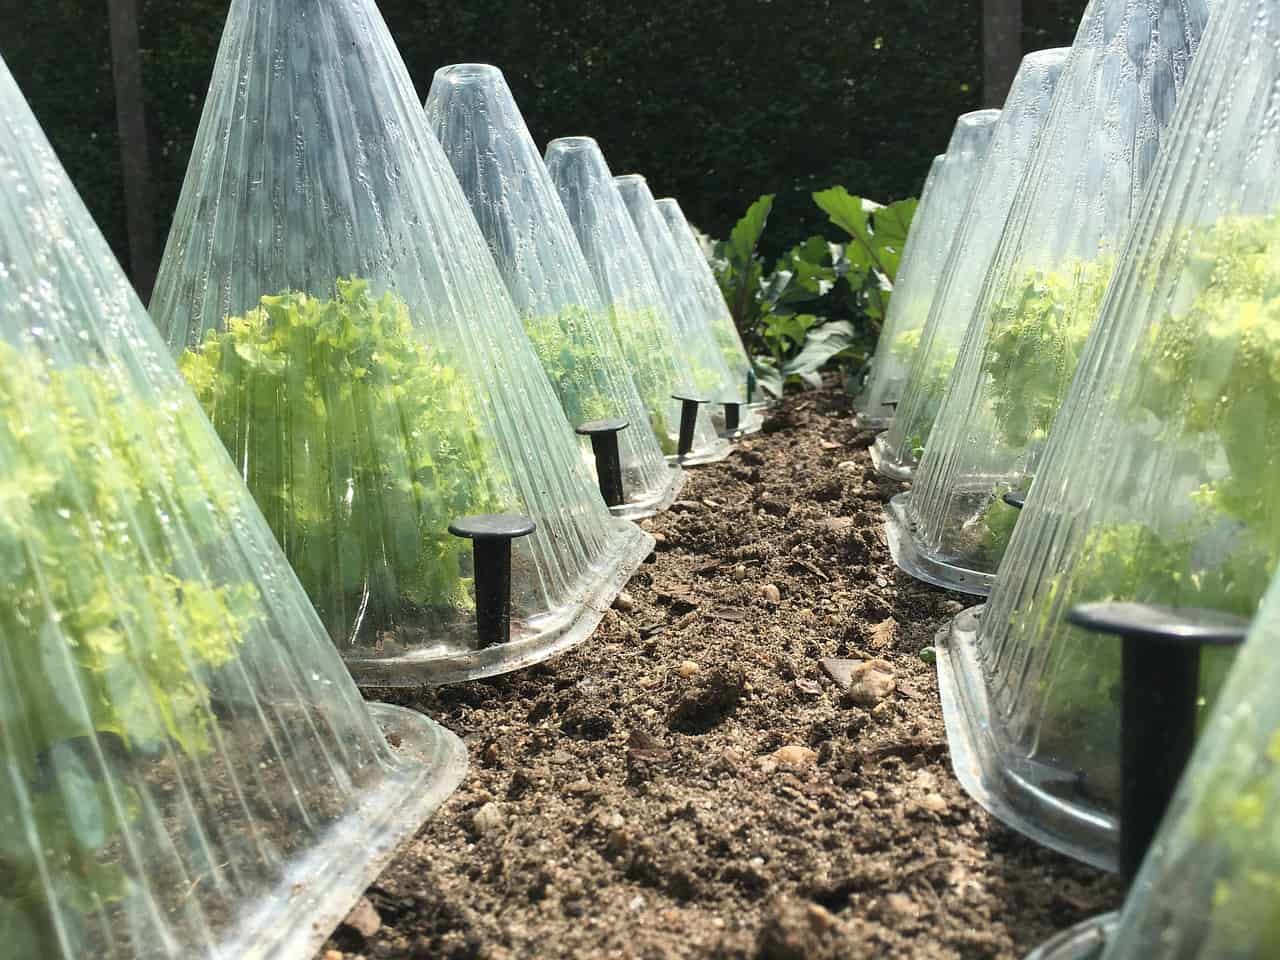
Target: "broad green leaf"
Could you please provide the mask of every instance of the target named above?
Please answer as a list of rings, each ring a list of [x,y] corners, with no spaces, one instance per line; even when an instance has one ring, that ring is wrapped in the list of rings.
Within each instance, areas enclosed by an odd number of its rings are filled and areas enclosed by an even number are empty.
[[[729,239],[729,246],[733,261],[739,268],[753,258],[756,246],[765,228],[774,200],[774,194],[767,194],[758,198],[748,209],[732,230]]]

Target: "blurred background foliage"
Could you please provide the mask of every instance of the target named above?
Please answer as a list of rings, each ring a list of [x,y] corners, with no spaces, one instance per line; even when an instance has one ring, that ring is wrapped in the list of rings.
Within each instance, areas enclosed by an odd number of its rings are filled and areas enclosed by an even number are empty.
[[[982,87],[981,0],[648,0],[640,5],[611,0],[377,0],[423,98],[436,68],[457,61],[486,61],[502,67],[539,144],[559,135],[590,134],[600,141],[616,172],[643,172],[658,196],[676,195],[695,224],[713,236],[724,237],[751,202],[763,193],[777,194],[770,227],[761,240],[763,254],[775,258],[827,225],[811,193],[838,183],[883,203],[918,194],[933,155],[943,150],[957,114],[979,107]],[[76,184],[122,261],[129,263],[105,0],[0,0],[0,49]],[[229,0],[138,0],[157,250],[163,245],[200,115]],[[1085,0],[1033,0],[1023,6],[1023,48],[1030,50],[1070,43]]]

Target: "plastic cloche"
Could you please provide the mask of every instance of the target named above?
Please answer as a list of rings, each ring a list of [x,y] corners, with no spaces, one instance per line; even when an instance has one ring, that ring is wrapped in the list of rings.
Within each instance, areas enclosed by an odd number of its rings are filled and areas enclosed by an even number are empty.
[[[959,224],[959,228],[940,273],[927,318],[909,355],[896,412],[886,431],[877,437],[869,451],[879,473],[897,480],[911,479],[936,417],[963,338],[989,270],[1013,202],[1048,115],[1055,87],[1069,56],[1070,48],[1055,48],[1026,55],[1013,82]]]
[[[939,280],[966,213],[976,180],[999,120],[999,110],[981,110],[959,116],[944,156],[936,158],[913,220],[894,285],[894,291],[866,383],[865,393],[855,402],[859,427],[884,429],[894,416],[896,404],[901,401],[909,364],[919,343],[939,286]]]
[[[901,567],[916,577],[964,592],[986,594],[1018,513],[1001,501],[1004,491],[1025,490],[1035,472],[1053,421],[1064,397],[1151,173],[1208,14],[1206,0],[1091,0],[1056,89],[1048,120],[1016,196],[998,248],[967,329],[935,423],[909,491],[891,502],[892,548]]]
[[[749,402],[760,404],[765,400],[756,395],[754,370],[736,325],[710,265],[694,232],[677,200],[673,198],[663,198],[656,201],[674,241],[681,265],[687,274],[695,295],[697,306],[734,381],[743,384],[744,396]]]
[[[431,134],[404,65],[373,1],[234,0],[150,309],[356,679],[376,686],[439,683],[500,673],[539,661],[590,636],[608,603],[651,549],[651,538],[631,523],[611,517],[441,147]],[[449,524],[465,516],[498,513],[528,515],[537,529],[514,546],[512,641],[481,647],[476,631],[469,542],[449,533]]]
[[[669,445],[677,441],[682,406],[673,396],[698,394],[690,361],[637,232],[627,212],[606,161],[595,140],[587,137],[568,137],[550,141],[544,158],[597,286],[606,303],[614,329],[632,365],[631,373],[660,436],[665,432]],[[709,403],[700,405],[692,449],[678,460],[687,466],[724,460],[730,449],[728,441],[717,436]]]
[[[747,401],[747,382],[732,373],[718,348],[691,276],[684,265],[686,261],[676,244],[645,179],[636,173],[613,178],[650,262],[659,288],[673,318],[679,348],[687,355],[691,367],[696,395],[710,402],[714,421],[722,432],[747,433],[758,431],[761,425],[759,413],[755,408],[741,408]],[[738,428],[730,431],[723,421],[726,403],[739,405],[741,418]]]
[[[650,515],[670,504],[684,479],[681,470],[670,468],[629,371],[637,361],[628,362],[557,193],[500,69],[485,64],[456,64],[436,71],[425,105],[427,119],[451,163],[520,315],[525,330],[570,422],[575,428],[585,423],[622,418],[629,424],[617,434],[625,499],[612,512],[632,519]],[[675,450],[664,423],[655,424],[670,452]],[[593,462],[590,442],[584,437],[581,444],[587,463]]]
[[[0,401],[0,556],[6,586],[0,605],[0,826],[4,871],[0,910],[5,956],[23,958],[150,957],[311,957],[389,858],[456,786],[466,768],[462,743],[417,712],[363,701],[257,507],[62,168],[5,66],[0,62]]]
[[[958,619],[938,663],[949,741],[963,783],[987,808],[1033,838],[1097,865],[1115,865],[1119,792],[1119,647],[1066,624],[1065,613],[1078,603],[1117,600],[1209,609],[1252,617],[1280,558],[1280,297],[1280,146],[1272,116],[1272,96],[1280,65],[1280,26],[1270,4],[1233,2],[1214,11],[1146,198],[1044,454],[983,615]],[[1202,694],[1211,700],[1230,654],[1206,654],[1201,674]]]

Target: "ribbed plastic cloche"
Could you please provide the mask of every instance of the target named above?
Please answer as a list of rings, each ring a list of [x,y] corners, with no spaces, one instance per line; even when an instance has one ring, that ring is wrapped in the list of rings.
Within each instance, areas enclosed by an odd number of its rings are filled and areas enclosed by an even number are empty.
[[[899,565],[917,577],[965,592],[987,593],[1017,514],[1002,502],[1004,492],[1025,490],[1036,470],[1050,428],[1069,385],[1154,164],[1208,14],[1206,0],[1090,0],[1033,159],[1023,178],[968,328],[910,491],[893,502],[892,540]]]
[[[363,701],[257,507],[62,168],[5,66],[0,62],[0,449],[0,559],[5,587],[0,603],[0,919],[5,957],[75,960],[91,957],[310,957],[399,845],[458,784],[466,765],[461,743],[418,712]]]
[[[1065,622],[1066,610],[1083,601],[1131,600],[1252,616],[1280,557],[1280,288],[1280,138],[1273,107],[1280,62],[1280,18],[1271,4],[1233,1],[1213,14],[1148,194],[1032,485],[985,611],[979,619],[961,617],[938,663],[949,738],[967,789],[1021,831],[1081,858],[1107,866],[1114,862],[1119,788],[1119,651],[1114,641],[1087,636]],[[1211,698],[1222,672],[1221,655],[1207,657],[1201,688]]]
[[[628,425],[617,434],[623,477],[624,501],[613,508],[614,514],[634,518],[650,515],[671,503],[684,477],[680,470],[669,466],[629,370],[637,364],[627,360],[555,188],[500,69],[486,64],[455,64],[436,71],[425,105],[428,122],[444,149],[521,316],[525,330],[572,426],[624,419]],[[581,442],[586,460],[592,462],[591,443],[584,437]]]
[[[678,201],[673,198],[660,198],[656,202],[674,241],[681,265],[687,272],[696,300],[697,306],[734,381],[744,384],[744,395],[750,402],[764,403],[755,387],[755,376],[753,367],[733,318],[710,265]]]
[[[1048,115],[1056,85],[1069,56],[1070,48],[1056,48],[1028,54],[1022,61],[1004,105],[940,274],[926,320],[906,362],[900,397],[888,429],[875,440],[869,452],[879,472],[893,479],[911,479],[936,417],[963,338],[979,298],[1012,205]]]
[[[999,110],[981,110],[962,115],[957,121],[945,154],[934,162],[907,239],[886,318],[871,366],[863,396],[855,402],[859,426],[881,430],[888,425],[902,396],[907,371],[920,340],[939,286],[941,274],[967,211],[970,198],[1000,116]]]
[[[1276,905],[1280,884],[1280,839],[1275,828],[1280,811],[1280,706],[1274,693],[1280,685],[1280,585],[1278,581],[1268,593],[1164,820],[1136,878],[1102,960],[1267,960],[1280,955],[1280,914]],[[1277,11],[1266,0],[1223,0],[1223,8],[1258,15],[1268,31]]]
[[[652,545],[647,533],[610,515],[442,149],[430,132],[402,60],[372,0],[233,0],[151,306],[154,318],[358,681],[401,686],[487,675],[528,665],[584,639]],[[514,544],[512,640],[506,644],[479,645],[469,571],[471,545],[448,530],[461,517],[495,513],[527,515],[537,531]]]
[[[691,367],[696,395],[710,403],[714,421],[723,433],[723,404],[746,404],[748,384],[731,372],[718,348],[681,252],[677,247],[645,178],[638,174],[628,174],[614,178],[625,206],[635,226],[661,292],[673,318],[678,346],[687,356]],[[748,408],[743,414],[738,432],[747,433],[759,430],[762,422],[756,409]]]
[[[615,331],[632,366],[631,373],[650,414],[656,432],[674,446],[678,437],[682,405],[672,397],[699,393],[691,363],[642,244],[598,144],[590,137],[566,137],[550,141],[544,158],[597,285],[608,307]],[[721,460],[729,454],[729,443],[716,434],[709,404],[699,408],[692,450],[679,461],[687,466]]]

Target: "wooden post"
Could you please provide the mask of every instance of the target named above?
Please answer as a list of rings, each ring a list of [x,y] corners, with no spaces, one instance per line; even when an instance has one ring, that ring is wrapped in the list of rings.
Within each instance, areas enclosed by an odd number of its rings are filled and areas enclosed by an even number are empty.
[[[1022,56],[1022,0],[983,0],[983,106],[1001,108],[1011,86]]]
[[[150,297],[157,268],[155,227],[142,77],[136,0],[108,0],[113,79],[120,149],[129,257],[129,270],[133,284],[144,302]]]

